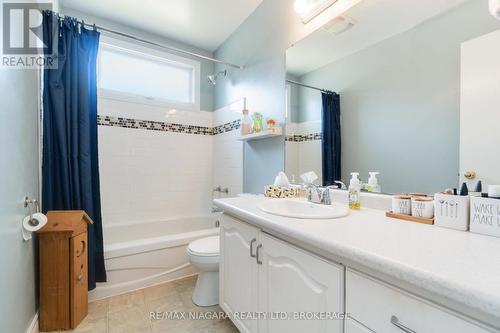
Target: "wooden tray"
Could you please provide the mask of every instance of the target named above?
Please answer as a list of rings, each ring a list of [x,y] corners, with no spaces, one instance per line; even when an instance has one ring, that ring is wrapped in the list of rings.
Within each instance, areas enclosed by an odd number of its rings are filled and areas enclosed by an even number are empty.
[[[432,225],[434,224],[434,220],[433,218],[431,219],[406,215],[394,213],[390,211],[385,213],[387,217],[399,219],[407,221],[414,222],[422,223]]]

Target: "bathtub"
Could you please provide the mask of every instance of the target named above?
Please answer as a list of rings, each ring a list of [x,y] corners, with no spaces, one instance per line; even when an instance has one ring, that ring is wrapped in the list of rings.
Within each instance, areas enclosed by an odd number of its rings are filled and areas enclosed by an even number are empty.
[[[116,224],[103,226],[105,264],[107,273],[107,283],[98,283],[96,289],[90,292],[89,299],[94,300],[120,294],[142,288],[176,279],[196,273],[195,269],[190,265],[186,254],[187,246],[193,240],[219,234],[218,223],[221,213],[204,216],[184,217],[160,221]]]

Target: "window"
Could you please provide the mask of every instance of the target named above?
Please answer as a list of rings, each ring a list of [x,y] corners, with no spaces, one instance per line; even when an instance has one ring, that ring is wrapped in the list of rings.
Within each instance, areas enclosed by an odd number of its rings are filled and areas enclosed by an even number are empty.
[[[169,54],[131,44],[124,47],[124,43],[116,41],[112,43],[101,42],[99,55],[98,84],[101,96],[115,99],[184,108],[190,110],[199,108],[199,63],[193,60],[183,58]]]

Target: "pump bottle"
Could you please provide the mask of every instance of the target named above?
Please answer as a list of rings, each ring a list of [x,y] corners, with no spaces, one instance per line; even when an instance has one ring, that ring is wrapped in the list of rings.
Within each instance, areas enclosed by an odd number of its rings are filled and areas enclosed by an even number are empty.
[[[381,192],[381,187],[378,182],[377,175],[380,173],[378,172],[369,172],[370,177],[369,178],[367,186],[367,190],[368,192],[379,193]]]
[[[357,210],[360,209],[360,197],[361,183],[358,177],[360,173],[354,172],[350,174],[352,176],[348,190],[349,194],[349,208]]]

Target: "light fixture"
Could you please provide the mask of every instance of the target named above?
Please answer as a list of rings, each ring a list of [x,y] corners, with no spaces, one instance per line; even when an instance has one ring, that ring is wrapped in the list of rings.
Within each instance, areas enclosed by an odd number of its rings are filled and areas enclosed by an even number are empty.
[[[294,6],[295,11],[300,14],[304,14],[307,10],[308,8],[308,0],[296,0]]]
[[[340,15],[361,1],[362,0],[295,0],[294,7],[295,11],[300,15],[303,23],[305,24],[309,22],[319,15],[327,9],[334,5],[339,7],[338,8],[336,15]]]

